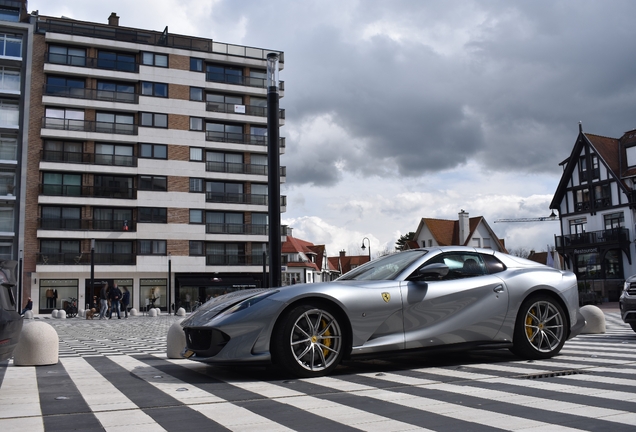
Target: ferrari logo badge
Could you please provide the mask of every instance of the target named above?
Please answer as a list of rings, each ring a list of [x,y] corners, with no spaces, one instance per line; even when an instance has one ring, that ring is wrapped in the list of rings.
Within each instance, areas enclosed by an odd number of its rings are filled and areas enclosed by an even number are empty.
[[[391,297],[390,293],[386,292],[383,292],[382,295],[383,300],[387,303],[390,301]]]

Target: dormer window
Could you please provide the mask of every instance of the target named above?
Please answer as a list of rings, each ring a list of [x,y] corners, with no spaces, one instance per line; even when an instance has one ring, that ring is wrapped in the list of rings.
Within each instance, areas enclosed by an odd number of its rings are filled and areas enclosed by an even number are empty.
[[[627,161],[628,167],[632,167],[636,166],[636,146],[634,146],[626,148]]]

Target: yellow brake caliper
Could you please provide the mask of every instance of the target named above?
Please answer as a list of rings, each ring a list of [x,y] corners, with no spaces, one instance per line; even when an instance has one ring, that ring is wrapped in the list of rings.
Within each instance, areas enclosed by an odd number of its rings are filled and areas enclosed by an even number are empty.
[[[532,315],[536,315],[536,312],[534,308],[529,311],[529,312],[526,317],[525,324],[526,322],[526,333],[529,340],[532,340],[533,336],[533,330],[531,326],[532,324],[533,318],[532,320]]]
[[[331,338],[327,339],[323,339],[323,345],[330,348],[333,342]],[[331,335],[331,333],[329,329],[327,329],[323,335],[323,337],[327,337]],[[323,350],[323,354],[326,358],[328,356],[329,350],[325,348]],[[321,322],[323,328],[327,326],[327,322],[323,319]]]

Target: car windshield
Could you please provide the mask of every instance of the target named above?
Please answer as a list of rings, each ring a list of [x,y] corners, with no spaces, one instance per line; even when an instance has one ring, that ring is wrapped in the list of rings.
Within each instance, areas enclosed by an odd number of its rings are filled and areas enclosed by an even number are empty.
[[[398,276],[403,270],[427,253],[427,250],[414,250],[393,254],[367,263],[350,271],[336,280],[340,281],[345,280],[391,280]]]

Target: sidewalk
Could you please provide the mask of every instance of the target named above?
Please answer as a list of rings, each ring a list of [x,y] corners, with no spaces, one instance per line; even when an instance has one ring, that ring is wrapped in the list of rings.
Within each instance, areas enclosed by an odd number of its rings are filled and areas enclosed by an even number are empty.
[[[605,312],[613,312],[620,313],[619,303],[617,302],[609,302],[605,303],[601,303],[598,307]]]

